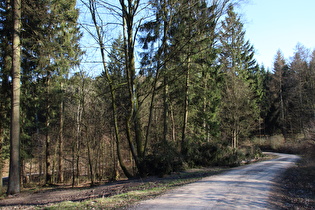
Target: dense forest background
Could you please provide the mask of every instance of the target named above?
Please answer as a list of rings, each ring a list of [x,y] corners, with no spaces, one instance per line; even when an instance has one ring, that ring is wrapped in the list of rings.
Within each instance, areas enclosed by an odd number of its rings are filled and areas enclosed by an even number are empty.
[[[15,64],[13,37],[18,35],[21,41],[20,80],[20,163],[22,184],[37,183],[48,185],[58,183],[77,185],[83,181],[95,182],[150,175],[162,175],[188,167],[220,165],[238,165],[243,160],[257,157],[261,154],[257,143],[276,135],[285,142],[295,139],[310,139],[314,128],[315,106],[315,52],[297,43],[293,57],[286,59],[280,50],[275,53],[274,66],[269,71],[256,63],[254,46],[245,38],[245,30],[240,16],[234,9],[238,2],[227,0],[154,0],[150,1],[130,0],[108,1],[96,0],[26,0],[21,1],[21,30],[15,33],[12,1],[0,0],[0,134],[1,174],[6,168],[10,155],[10,136],[14,87],[12,69]],[[89,63],[98,62],[100,75],[92,75],[86,64],[81,62],[86,52],[81,46],[83,33],[87,33],[96,45],[98,56]],[[79,11],[89,18],[79,23]]]

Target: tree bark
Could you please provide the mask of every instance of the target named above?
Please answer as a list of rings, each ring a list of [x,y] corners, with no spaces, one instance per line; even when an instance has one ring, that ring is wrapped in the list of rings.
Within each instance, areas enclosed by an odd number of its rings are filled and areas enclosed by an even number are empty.
[[[9,183],[8,187],[7,194],[15,194],[20,192],[20,84],[21,52],[20,40],[21,24],[21,0],[13,0],[13,46],[12,69],[12,89],[11,116],[10,151],[10,158],[9,179]]]
[[[51,166],[50,159],[50,140],[51,142],[50,134],[50,130],[49,132],[50,126],[50,101],[49,97],[50,93],[50,74],[48,71],[47,78],[47,90],[46,109],[46,123],[45,128],[46,126],[45,143],[45,169],[46,167],[45,176],[45,183],[46,185],[50,185],[52,182]]]
[[[188,58],[188,63],[185,78],[185,88],[184,111],[183,121],[182,132],[181,148],[181,152],[183,155],[187,155],[185,154],[187,151],[187,141],[186,136],[188,119],[189,109],[188,111],[189,101],[189,83],[190,77],[189,79],[190,62],[190,58]]]
[[[0,190],[2,190],[3,185],[2,181],[3,175],[3,167],[4,165],[3,156],[2,152],[3,154],[3,130],[2,125],[0,120]]]
[[[108,71],[106,63],[105,49],[103,40],[103,36],[101,28],[103,26],[99,26],[97,20],[97,7],[94,1],[90,0],[88,6],[89,10],[91,14],[93,23],[96,30],[97,36],[96,34],[95,38],[99,45],[102,59],[103,69],[105,73],[106,78],[109,84],[111,97],[112,112],[113,116],[114,124],[114,129],[116,145],[116,148],[119,164],[124,173],[128,178],[132,178],[132,175],[128,170],[123,161],[120,145],[121,140],[120,135],[120,131],[118,123],[118,116],[116,102],[117,104],[115,87],[114,85],[111,77]]]
[[[128,142],[140,176],[145,176],[144,173],[143,162],[145,155],[145,146],[144,139],[142,131],[142,126],[140,118],[139,100],[137,92],[138,84],[136,77],[135,59],[134,50],[135,41],[134,30],[134,19],[139,6],[140,0],[128,0],[126,6],[124,0],[120,0],[121,7],[122,11],[124,44],[124,48],[126,61],[126,74],[128,83],[129,101],[130,101],[129,114],[126,119],[126,131]],[[131,134],[131,128],[133,128],[134,134],[134,138]],[[136,142],[134,147],[133,142]]]
[[[63,133],[64,119],[64,105],[63,96],[60,103],[60,115],[59,136],[58,154],[58,175],[57,180],[60,184],[61,183],[64,181],[63,166],[63,160],[62,162],[63,156],[63,142],[64,137]],[[61,85],[61,90],[62,88],[62,83]]]

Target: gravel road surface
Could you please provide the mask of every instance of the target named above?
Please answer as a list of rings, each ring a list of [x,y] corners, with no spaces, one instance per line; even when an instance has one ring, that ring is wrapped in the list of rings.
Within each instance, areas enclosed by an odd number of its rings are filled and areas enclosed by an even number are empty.
[[[200,181],[177,188],[161,196],[151,200],[143,201],[129,209],[159,209],[157,210],[166,209],[195,209],[267,209],[271,208],[268,202],[268,197],[276,178],[282,174],[287,168],[293,166],[299,158],[298,156],[294,155],[275,153],[270,153],[278,156],[278,158],[271,160],[239,167],[222,174],[204,178]]]

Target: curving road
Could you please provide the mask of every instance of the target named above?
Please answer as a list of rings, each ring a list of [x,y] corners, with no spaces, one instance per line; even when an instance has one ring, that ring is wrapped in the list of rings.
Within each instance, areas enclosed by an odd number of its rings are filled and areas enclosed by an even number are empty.
[[[159,209],[157,210],[166,209],[195,209],[270,209],[268,202],[269,193],[276,177],[277,177],[289,167],[293,166],[299,158],[298,156],[294,155],[275,153],[270,153],[278,156],[278,158],[272,160],[260,162],[236,168],[225,173],[218,175],[204,178],[201,180],[175,189],[154,199],[141,202],[129,209]]]

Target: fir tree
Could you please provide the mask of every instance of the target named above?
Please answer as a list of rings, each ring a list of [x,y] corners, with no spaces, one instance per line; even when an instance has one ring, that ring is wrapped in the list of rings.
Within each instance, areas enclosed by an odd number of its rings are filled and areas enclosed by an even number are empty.
[[[240,137],[245,137],[253,131],[256,127],[260,112],[257,99],[257,77],[258,67],[254,58],[254,50],[252,45],[250,45],[249,41],[245,41],[245,33],[242,23],[231,4],[228,9],[227,16],[222,23],[222,29],[220,32],[220,50],[221,48],[220,62],[222,66],[222,71],[226,74],[221,113],[222,124],[224,124],[223,131],[227,137],[231,139],[232,147],[237,148]]]
[[[24,11],[22,15],[23,19],[23,24],[22,43],[23,47],[22,64],[22,84],[23,102],[22,106],[25,114],[25,122],[22,130],[25,131],[25,137],[29,138],[34,132],[45,134],[46,150],[45,154],[46,164],[46,180],[47,184],[51,184],[51,141],[50,132],[51,128],[61,122],[62,127],[62,120],[57,120],[58,116],[62,118],[61,108],[63,99],[63,84],[69,73],[70,69],[78,65],[82,53],[78,43],[81,36],[77,23],[78,15],[78,10],[75,8],[76,0],[68,1],[58,0],[52,1],[42,0],[38,1],[26,0],[23,5]],[[24,142],[31,142],[26,139]],[[62,133],[59,138],[62,139]],[[62,144],[62,141],[57,144]],[[61,159],[61,154],[58,158]]]
[[[289,68],[280,50],[279,50],[275,56],[274,67],[272,78],[269,85],[270,89],[271,99],[271,109],[269,120],[269,122],[273,122],[271,125],[275,126],[269,129],[273,132],[271,133],[277,133],[279,129],[281,133],[286,137],[287,131],[288,111],[287,106],[288,108],[288,103],[287,96],[289,72]]]

